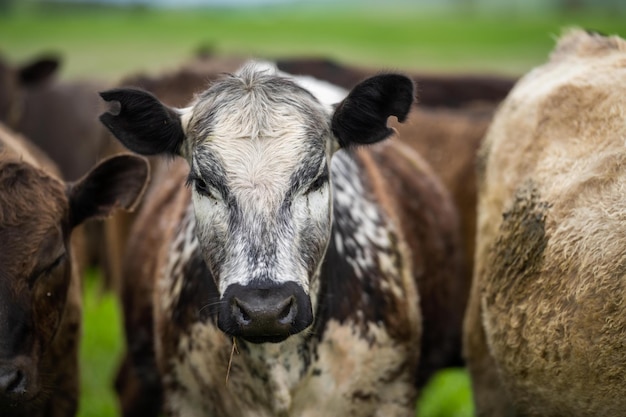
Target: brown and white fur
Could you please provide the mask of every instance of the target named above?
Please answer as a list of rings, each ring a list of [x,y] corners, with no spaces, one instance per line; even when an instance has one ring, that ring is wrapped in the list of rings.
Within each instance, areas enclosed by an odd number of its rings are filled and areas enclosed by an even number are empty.
[[[146,92],[122,88],[102,93],[103,99],[120,104],[100,119],[128,148],[146,154],[180,154],[189,165],[176,164],[153,190],[135,222],[128,245],[124,279],[125,324],[128,339],[127,378],[136,382],[121,394],[125,415],[155,415],[160,410],[155,400],[163,389],[163,409],[168,416],[410,416],[415,412],[424,312],[444,330],[424,356],[443,357],[456,346],[451,318],[445,314],[445,303],[453,303],[443,285],[421,295],[420,283],[431,281],[449,282],[459,279],[461,258],[457,219],[449,198],[427,165],[407,148],[391,142],[356,150],[356,145],[381,141],[394,132],[386,126],[388,115],[404,120],[414,98],[413,82],[397,74],[385,74],[365,80],[335,107],[316,98],[312,81],[288,77],[265,65],[251,64],[211,85],[186,109],[168,108]]]
[[[561,37],[547,64],[533,70],[520,80],[495,116],[482,149],[479,187],[478,228],[475,276],[466,322],[465,342],[478,416],[605,416],[623,416],[626,409],[626,352],[624,345],[626,330],[625,288],[626,284],[626,95],[626,41],[615,36],[607,37],[579,30],[571,30]]]

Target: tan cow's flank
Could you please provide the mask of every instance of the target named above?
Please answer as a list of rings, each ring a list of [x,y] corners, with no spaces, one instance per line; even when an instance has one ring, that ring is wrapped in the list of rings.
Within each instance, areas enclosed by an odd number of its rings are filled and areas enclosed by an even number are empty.
[[[618,37],[606,37],[580,30],[569,30],[559,41],[548,62],[523,77],[500,108],[491,126],[481,151],[482,169],[479,187],[478,229],[475,276],[466,323],[466,350],[472,376],[478,416],[622,416],[626,407],[624,383],[626,356],[623,346],[626,329],[626,313],[623,302],[626,291],[626,202],[624,192],[626,184],[626,42]]]

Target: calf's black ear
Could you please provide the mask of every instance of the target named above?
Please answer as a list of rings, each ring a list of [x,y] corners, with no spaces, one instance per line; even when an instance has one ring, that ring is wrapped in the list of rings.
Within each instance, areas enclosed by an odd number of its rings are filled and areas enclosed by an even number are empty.
[[[68,194],[70,206],[70,224],[72,228],[91,218],[103,218],[109,215],[117,208],[132,210],[143,194],[149,178],[149,166],[145,158],[130,154],[120,154],[104,160],[94,167],[82,178],[68,187]]]
[[[127,88],[120,88],[101,92],[100,96],[107,102],[119,102],[119,107],[104,113],[100,116],[100,120],[122,144],[129,149],[142,155],[169,154],[177,155],[184,140],[184,134],[180,118],[180,114],[173,109],[161,103],[155,96],[143,90]]]
[[[355,86],[346,98],[337,106],[332,118],[332,130],[341,147],[356,145],[376,143],[389,137],[395,131],[387,126],[387,120],[389,116],[396,116],[401,123],[405,120],[411,108],[415,94],[415,89],[413,81],[404,75],[396,74],[381,74],[367,79]]]

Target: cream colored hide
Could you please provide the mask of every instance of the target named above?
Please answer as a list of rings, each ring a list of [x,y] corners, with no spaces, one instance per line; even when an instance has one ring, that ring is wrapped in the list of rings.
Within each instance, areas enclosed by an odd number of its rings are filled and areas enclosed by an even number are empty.
[[[623,416],[626,412],[626,303],[626,72],[626,42],[616,36],[606,37],[576,29],[567,31],[560,39],[548,62],[522,78],[501,106],[491,126],[481,151],[479,182],[478,230],[475,275],[465,327],[465,347],[471,373],[478,416],[603,416]]]

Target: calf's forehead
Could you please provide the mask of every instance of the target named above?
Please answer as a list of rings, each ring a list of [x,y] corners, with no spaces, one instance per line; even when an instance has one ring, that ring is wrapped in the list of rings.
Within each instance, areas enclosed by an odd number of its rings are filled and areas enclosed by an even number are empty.
[[[257,139],[286,136],[295,136],[319,138],[329,132],[329,116],[320,102],[309,92],[287,78],[257,69],[253,66],[243,67],[240,73],[232,75],[218,81],[207,90],[198,96],[193,106],[187,132],[192,139],[192,146],[217,137]]]
[[[194,168],[207,172],[215,171],[219,167],[232,186],[242,189],[263,187],[272,184],[283,184],[286,188],[294,175],[307,175],[310,171],[314,175],[323,162],[329,145],[330,131],[330,117],[318,100],[307,91],[288,79],[266,72],[244,69],[242,73],[230,76],[218,82],[198,97],[192,109],[187,130],[190,148],[189,152]]]
[[[0,161],[0,242],[2,242],[4,258],[12,254],[23,261],[37,252],[43,241],[61,229],[62,222],[66,216],[68,207],[64,186],[60,181],[48,176],[40,170],[19,161]]]

